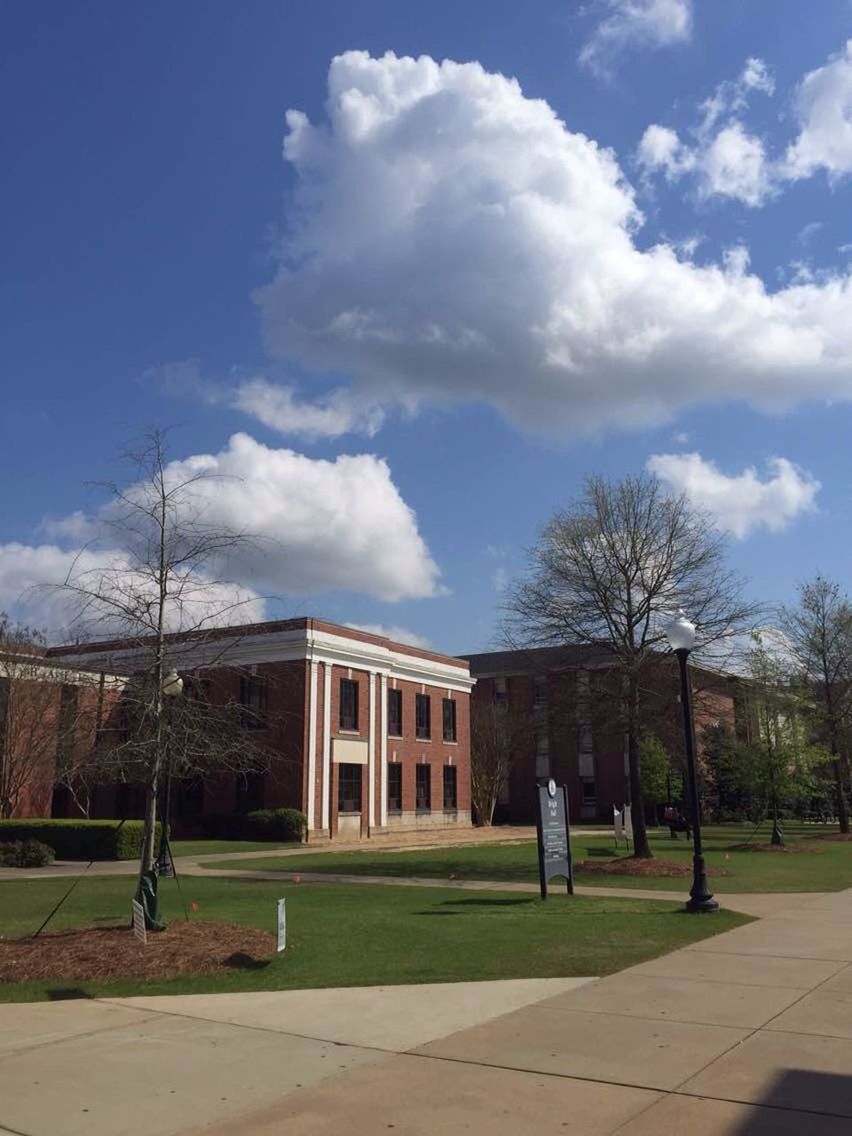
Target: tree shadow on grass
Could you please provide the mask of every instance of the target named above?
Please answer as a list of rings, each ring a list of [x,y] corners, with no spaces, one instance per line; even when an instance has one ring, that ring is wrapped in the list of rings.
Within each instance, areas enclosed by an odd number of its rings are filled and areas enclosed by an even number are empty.
[[[237,969],[252,971],[258,971],[266,969],[269,965],[271,960],[267,959],[257,959],[243,952],[236,952],[228,956],[224,961],[227,966]]]
[[[535,896],[519,898],[475,898],[455,899],[442,901],[442,906],[485,907],[509,907],[532,904],[540,902]]]
[[[83,989],[78,987],[55,987],[48,988],[46,992],[48,1000],[52,1001],[75,1000],[83,999],[90,1000],[93,996]]]

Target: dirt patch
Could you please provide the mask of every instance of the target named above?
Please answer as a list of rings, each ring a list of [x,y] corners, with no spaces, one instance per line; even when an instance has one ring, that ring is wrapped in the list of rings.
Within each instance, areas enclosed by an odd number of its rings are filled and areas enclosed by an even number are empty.
[[[607,860],[582,860],[575,864],[575,870],[580,873],[633,876],[638,877],[691,877],[693,873],[692,862],[675,861],[658,858],[647,860],[628,857],[618,857]],[[729,874],[726,870],[715,867],[707,867],[707,874],[711,876],[725,876]]]
[[[839,832],[835,833],[823,834],[807,838],[813,840],[836,842],[852,842],[852,833],[842,833]]]
[[[727,846],[725,851],[742,852],[765,852],[786,854],[801,853],[819,853],[821,849],[811,844],[805,843],[796,843],[780,845],[774,845],[769,842],[761,842],[753,843],[746,842]]]
[[[0,939],[0,981],[18,982],[60,979],[64,982],[87,981],[107,982],[123,979],[157,979],[184,974],[203,974],[261,967],[276,950],[276,939],[270,932],[234,923],[190,921],[172,923],[162,932],[150,932],[145,946],[137,940],[128,926],[83,929],[43,934],[36,938]]]

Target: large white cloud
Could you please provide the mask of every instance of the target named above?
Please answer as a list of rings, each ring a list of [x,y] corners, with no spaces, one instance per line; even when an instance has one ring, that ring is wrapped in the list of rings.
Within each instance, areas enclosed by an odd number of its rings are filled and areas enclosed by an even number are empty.
[[[822,168],[832,178],[850,174],[852,170],[852,39],[841,52],[829,58],[826,64],[808,73],[801,83],[796,96],[796,108],[800,125],[799,135],[789,148],[786,157],[786,176],[796,179],[810,176]]]
[[[605,71],[615,56],[627,47],[653,47],[666,46],[688,40],[690,36],[692,16],[692,0],[604,0],[607,12],[580,53],[580,62],[598,72]]]
[[[647,462],[648,470],[657,475],[666,486],[677,494],[685,493],[694,504],[711,515],[721,528],[742,539],[761,527],[775,532],[784,529],[800,514],[813,509],[820,484],[817,480],[785,458],[774,458],[769,463],[769,476],[762,480],[753,466],[736,475],[726,475],[712,462],[694,453],[652,455]]]
[[[373,394],[487,402],[521,424],[559,431],[641,426],[665,420],[687,405],[741,399],[759,407],[784,407],[808,398],[848,398],[852,392],[852,293],[848,274],[771,291],[749,269],[742,251],[719,264],[697,265],[665,242],[643,249],[636,243],[642,215],[612,153],[566,127],[544,101],[525,98],[517,83],[478,66],[353,52],[335,58],[329,72],[328,122],[313,126],[301,112],[290,112],[284,152],[297,177],[296,201],[282,260],[274,280],[257,294],[271,351],[318,368],[351,374]]]
[[[247,534],[250,540],[224,552],[210,564],[205,586],[193,596],[183,625],[218,611],[217,623],[252,621],[263,617],[265,595],[313,595],[336,589],[362,593],[387,601],[440,594],[439,571],[419,533],[415,516],[401,497],[385,461],[373,455],[340,456],[333,461],[314,460],[291,450],[268,448],[245,434],[236,434],[224,450],[169,463],[166,475],[169,486],[202,474],[186,499],[186,508],[209,530]],[[49,527],[54,542],[38,545],[0,544],[0,606],[31,622],[55,630],[67,626],[77,607],[74,597],[51,589],[70,575],[89,586],[104,572],[110,587],[135,581],[126,555],[113,546],[117,543],[108,523],[117,515],[110,506],[97,515],[76,514]],[[139,500],[140,486],[130,486],[123,492],[132,500]],[[169,620],[174,628],[181,625],[181,612],[172,611]],[[85,538],[89,543],[81,548],[73,538]],[[103,616],[97,608],[89,616]]]

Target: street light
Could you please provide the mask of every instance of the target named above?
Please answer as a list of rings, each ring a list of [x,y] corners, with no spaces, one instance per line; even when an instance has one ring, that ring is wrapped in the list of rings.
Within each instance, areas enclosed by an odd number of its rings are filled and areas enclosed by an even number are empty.
[[[164,805],[161,815],[161,841],[156,866],[158,877],[174,877],[174,869],[168,837],[168,827],[170,815],[171,767],[171,737],[169,737],[166,767],[166,787]],[[170,733],[173,720],[173,708],[175,699],[183,693],[184,680],[175,669],[171,669],[163,678],[161,689],[169,707],[168,718]]]
[[[700,824],[700,807],[695,760],[694,729],[687,659],[696,641],[696,628],[686,617],[684,612],[680,611],[677,617],[667,630],[667,636],[672,650],[678,657],[681,681],[681,693],[693,834],[693,881],[689,899],[686,904],[686,911],[696,913],[717,911],[719,906],[708,886],[702,848]]]

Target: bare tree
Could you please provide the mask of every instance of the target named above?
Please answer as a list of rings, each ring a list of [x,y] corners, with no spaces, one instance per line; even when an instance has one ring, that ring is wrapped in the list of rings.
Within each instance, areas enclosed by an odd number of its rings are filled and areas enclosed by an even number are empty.
[[[783,608],[781,614],[782,629],[799,671],[810,689],[813,714],[819,734],[829,750],[833,768],[840,832],[849,833],[848,789],[849,735],[852,725],[852,605],[837,583],[819,576],[800,585],[797,606]]]
[[[130,781],[145,788],[145,820],[140,876],[153,870],[158,800],[166,768],[180,776],[260,768],[268,759],[242,727],[245,710],[232,699],[217,703],[202,695],[200,686],[167,707],[166,684],[170,672],[202,657],[207,668],[227,663],[212,646],[217,626],[240,621],[240,612],[258,598],[219,576],[230,555],[251,540],[247,534],[228,530],[207,518],[216,475],[169,461],[165,433],[153,430],[139,450],[129,453],[137,478],[127,490],[108,482],[109,503],[99,512],[104,561],[95,568],[73,566],[60,590],[75,606],[73,629],[84,637],[110,630],[117,637],[98,660],[101,668],[129,676],[120,694],[105,711],[98,744],[92,752],[89,773],[104,781]]]
[[[512,769],[523,746],[529,742],[531,727],[531,716],[511,707],[507,703],[474,698],[471,707],[471,800],[479,824],[490,827],[501,794],[508,784]]]
[[[642,475],[614,482],[595,476],[586,481],[582,495],[548,522],[530,553],[528,571],[514,586],[508,598],[506,633],[510,642],[545,645],[600,644],[608,647],[619,687],[615,711],[626,736],[634,834],[634,855],[643,859],[651,856],[645,825],[640,768],[641,694],[644,673],[666,646],[665,630],[679,607],[685,609],[698,628],[704,651],[734,640],[736,633],[752,624],[757,608],[742,599],[740,581],[724,566],[725,540],[707,517],[692,507],[685,496],[668,497],[656,477]]]

